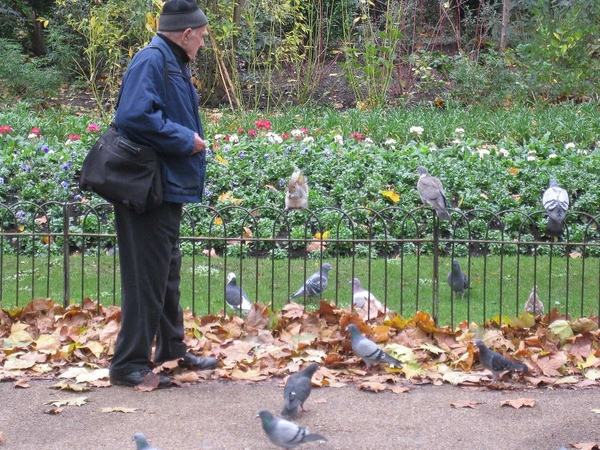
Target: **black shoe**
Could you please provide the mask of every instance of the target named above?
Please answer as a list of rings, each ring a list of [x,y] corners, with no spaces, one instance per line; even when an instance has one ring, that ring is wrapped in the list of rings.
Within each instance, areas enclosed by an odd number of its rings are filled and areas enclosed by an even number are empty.
[[[179,366],[187,369],[200,370],[211,370],[217,368],[217,362],[216,358],[198,357],[189,352],[184,355],[183,359],[178,362]]]
[[[138,371],[132,372],[128,374],[119,376],[110,375],[110,384],[115,385],[129,386],[131,387],[139,385],[144,382],[144,377],[152,372],[148,369],[144,369]],[[162,374],[158,374],[159,378],[159,383],[158,388],[164,388],[170,386],[171,382],[170,378]]]

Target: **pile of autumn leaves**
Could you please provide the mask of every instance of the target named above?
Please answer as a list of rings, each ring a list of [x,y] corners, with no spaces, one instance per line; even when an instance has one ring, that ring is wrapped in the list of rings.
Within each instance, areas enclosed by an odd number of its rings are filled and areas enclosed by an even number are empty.
[[[212,355],[219,359],[219,369],[211,372],[181,372],[176,362],[168,362],[154,370],[165,371],[179,384],[196,382],[201,377],[253,381],[283,376],[296,371],[307,362],[317,361],[322,367],[312,380],[319,386],[337,387],[353,384],[364,390],[406,392],[411,384],[485,385],[489,383],[490,375],[478,362],[474,340],[481,337],[488,346],[527,364],[529,371],[523,378],[506,376],[497,388],[532,387],[544,385],[581,387],[595,385],[600,376],[600,335],[597,318],[585,318],[570,322],[555,311],[536,320],[531,316],[509,319],[504,323],[489,322],[484,328],[464,322],[455,329],[437,326],[426,312],[418,312],[413,318],[405,319],[391,311],[365,322],[361,316],[348,308],[342,309],[322,301],[316,311],[308,311],[301,305],[291,302],[278,314],[263,305],[255,304],[247,317],[216,315],[195,317],[189,312],[185,313],[186,342],[191,351],[201,355]],[[49,299],[36,299],[22,308],[0,312],[0,381],[14,381],[16,386],[25,387],[30,379],[36,377],[56,379],[56,388],[78,390],[108,386],[108,369],[120,323],[120,309],[114,306],[104,307],[87,298],[82,305],[73,305],[66,309]],[[351,322],[357,324],[362,332],[403,362],[403,368],[379,367],[367,374],[362,363],[352,352],[345,328]]]

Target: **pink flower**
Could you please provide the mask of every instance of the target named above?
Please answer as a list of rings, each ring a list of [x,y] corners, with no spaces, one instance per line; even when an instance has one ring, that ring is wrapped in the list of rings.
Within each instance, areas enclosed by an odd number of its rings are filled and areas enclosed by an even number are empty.
[[[38,127],[32,127],[30,131],[30,135],[34,135],[36,136],[40,134],[41,133],[41,129]]]
[[[96,124],[92,124],[94,123],[90,124],[89,124],[86,130],[88,132],[96,131],[100,131],[100,127]]]
[[[248,130],[248,135],[252,137],[256,137],[257,135],[257,131],[255,129],[252,129]]]
[[[225,143],[226,142],[229,142],[230,138],[229,134],[228,136],[227,134],[224,138]]]
[[[309,134],[309,130],[305,128],[301,128],[303,127],[299,128],[299,130],[306,134]]]
[[[0,134],[5,134],[10,133],[14,131],[11,126],[7,125],[2,125],[4,126],[0,126]]]
[[[353,133],[348,137],[356,139],[357,141],[361,141],[365,139],[365,135],[364,135],[361,133]]]
[[[243,127],[239,127],[237,131],[237,133],[243,133],[244,131]]]
[[[282,135],[283,138],[286,139],[290,138],[290,134],[286,132],[285,131]]]
[[[271,130],[273,128],[272,127],[269,120],[256,120],[255,123],[256,126],[259,130],[263,129],[267,130]]]
[[[68,135],[68,139],[72,141],[76,141],[81,139],[81,137],[80,135],[70,134]]]

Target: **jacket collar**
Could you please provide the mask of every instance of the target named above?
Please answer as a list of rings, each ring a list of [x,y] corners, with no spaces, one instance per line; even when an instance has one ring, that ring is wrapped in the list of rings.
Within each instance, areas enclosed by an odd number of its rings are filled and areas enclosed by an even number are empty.
[[[176,58],[179,64],[184,65],[182,64],[187,64],[191,61],[189,57],[183,48],[162,34],[158,33],[157,36],[163,39],[171,50]]]

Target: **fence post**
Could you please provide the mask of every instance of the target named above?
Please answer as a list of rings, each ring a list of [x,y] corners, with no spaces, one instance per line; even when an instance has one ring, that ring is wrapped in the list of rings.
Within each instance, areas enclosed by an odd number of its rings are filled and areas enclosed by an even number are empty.
[[[64,203],[63,206],[63,276],[63,307],[66,308],[69,306],[70,289],[70,266],[69,243],[69,220],[68,203]]]
[[[433,286],[432,311],[433,319],[437,327],[438,324],[439,304],[439,220],[434,212],[433,217]]]

